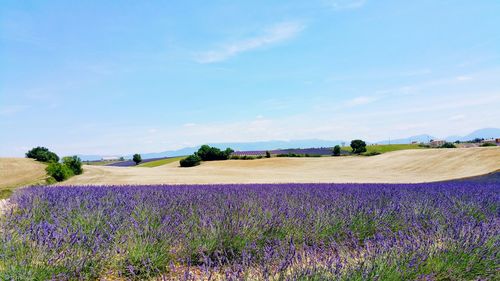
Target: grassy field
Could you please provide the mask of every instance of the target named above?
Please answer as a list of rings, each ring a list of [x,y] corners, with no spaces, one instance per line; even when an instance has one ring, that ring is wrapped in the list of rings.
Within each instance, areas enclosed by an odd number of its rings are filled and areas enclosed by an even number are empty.
[[[402,150],[415,149],[423,149],[426,147],[422,147],[417,144],[389,144],[385,145],[367,145],[367,150],[366,154],[374,153],[378,153],[382,154],[383,153]],[[351,152],[352,150],[350,146],[345,146],[340,149]]]
[[[179,161],[184,158],[186,157],[184,156],[180,156],[182,157],[176,157],[163,159],[149,162],[137,165],[137,166],[134,167],[156,167],[175,162]]]

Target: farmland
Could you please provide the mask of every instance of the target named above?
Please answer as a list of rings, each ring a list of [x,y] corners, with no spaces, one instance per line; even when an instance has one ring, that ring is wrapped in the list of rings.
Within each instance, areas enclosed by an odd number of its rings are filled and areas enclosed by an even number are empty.
[[[11,194],[14,188],[25,185],[29,185],[43,182],[46,176],[45,173],[45,164],[30,159],[20,158],[0,158],[0,199],[7,197]]]
[[[148,169],[140,169],[132,167],[115,167],[85,166],[84,174],[72,178],[59,184],[66,185],[91,184],[95,185],[110,184],[160,184],[173,183],[177,184],[222,183],[325,183],[412,183],[438,181],[475,176],[493,172],[500,169],[500,148],[469,148],[465,149],[418,149],[394,151],[371,157],[358,156],[342,157],[296,158],[279,158],[261,159],[253,161],[239,160],[218,161],[206,162],[199,166],[190,168],[180,168],[177,162]]]
[[[317,155],[328,156],[332,155],[332,147],[322,147],[320,148],[312,148],[302,149],[298,148],[269,150],[270,153],[274,155],[285,154],[289,154],[289,153],[301,155]],[[384,153],[394,151],[412,149],[420,149],[425,148],[416,144],[391,144],[379,145],[376,144],[372,145],[367,145],[367,153],[371,153],[375,152],[380,153]],[[240,156],[244,155],[253,156],[259,156],[257,155],[265,156],[266,150],[257,150],[255,151],[237,151],[233,154]],[[340,148],[347,152],[351,152],[352,148],[349,146],[344,146]]]
[[[417,144],[389,144],[387,145],[369,145],[366,147],[367,149],[366,153],[368,154],[376,152],[377,153],[384,153],[401,150],[414,149],[421,149],[425,147],[420,146]],[[341,148],[344,149],[348,151],[352,151],[350,147]]]
[[[177,162],[185,157],[168,157],[170,158],[165,158],[157,160],[151,161],[147,161],[136,166],[139,167],[156,167],[176,162]]]
[[[498,183],[464,182],[399,185],[381,184],[318,184],[154,186],[110,186],[36,187],[20,190],[11,200],[16,209],[2,217],[0,276],[1,280],[98,279],[140,280],[161,277],[168,280],[210,279],[215,280],[415,280],[461,280],[492,279],[496,274],[500,227],[499,202],[500,191]]]

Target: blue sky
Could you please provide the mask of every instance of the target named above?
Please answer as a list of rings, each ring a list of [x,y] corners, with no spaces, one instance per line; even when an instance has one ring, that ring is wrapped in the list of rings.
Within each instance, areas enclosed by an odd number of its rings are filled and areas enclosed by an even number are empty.
[[[313,0],[305,1],[186,1],[91,1],[2,1],[0,15],[0,156],[21,156],[32,146],[44,145],[63,155],[76,154],[121,154],[160,151],[211,142],[278,140],[320,138],[333,140],[359,138],[374,141],[426,133],[440,137],[464,134],[482,127],[500,127],[500,1],[436,1]]]

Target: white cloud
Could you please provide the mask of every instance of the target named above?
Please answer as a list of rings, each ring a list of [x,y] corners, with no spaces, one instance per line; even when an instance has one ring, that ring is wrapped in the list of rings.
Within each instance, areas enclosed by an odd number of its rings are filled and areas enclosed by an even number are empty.
[[[355,106],[367,104],[377,101],[379,99],[376,97],[360,96],[358,97],[357,97],[347,101],[346,104],[346,105],[351,106]]]
[[[447,120],[452,121],[461,121],[465,119],[465,115],[461,114],[456,115],[452,116]]]
[[[467,81],[472,79],[472,77],[468,76],[460,76],[456,77],[456,80],[461,81]]]
[[[325,0],[325,3],[330,7],[337,11],[340,10],[346,10],[355,9],[363,7],[366,3],[366,0]]]
[[[285,41],[294,37],[302,31],[305,27],[302,23],[294,22],[283,22],[266,29],[262,35],[226,44],[219,49],[205,52],[198,54],[196,61],[200,63],[213,63],[223,61],[235,56],[241,53],[253,50],[274,44]]]

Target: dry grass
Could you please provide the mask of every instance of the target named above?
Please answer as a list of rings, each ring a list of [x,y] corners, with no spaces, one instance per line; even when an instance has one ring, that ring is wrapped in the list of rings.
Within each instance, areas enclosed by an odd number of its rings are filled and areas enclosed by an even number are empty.
[[[0,158],[0,199],[9,197],[13,190],[14,189],[21,186],[34,184],[43,182],[46,177],[45,169],[46,165],[42,163],[34,161],[33,159],[21,158]]]
[[[62,183],[62,185],[93,184],[204,184],[227,183],[308,183],[323,182],[344,183],[348,182],[363,183],[405,183],[428,182],[475,176],[495,171],[500,169],[500,147],[484,148],[444,149],[409,150],[397,151],[371,157],[356,156],[350,157],[292,158],[275,158],[250,161],[244,160],[237,160],[206,162],[197,167],[185,168],[178,167],[178,162],[147,169],[138,169],[134,167],[115,167],[85,166],[85,173]]]
[[[34,161],[33,159],[23,158],[0,158],[0,189],[5,188],[13,187],[30,184],[44,179],[46,175],[45,169],[46,165],[42,163]]]

